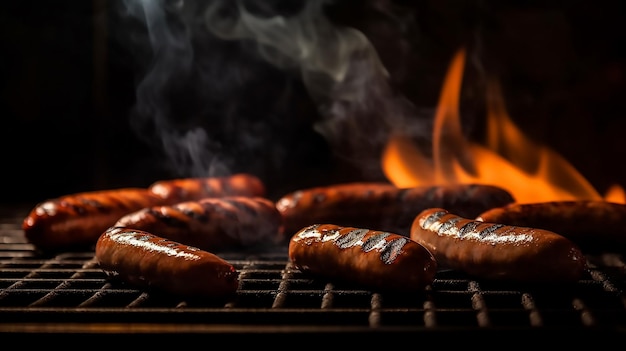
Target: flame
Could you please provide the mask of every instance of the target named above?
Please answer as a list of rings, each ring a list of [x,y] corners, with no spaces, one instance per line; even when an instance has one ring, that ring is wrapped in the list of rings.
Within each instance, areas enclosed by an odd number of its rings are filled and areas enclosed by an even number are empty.
[[[626,192],[623,187],[617,184],[614,184],[609,187],[605,193],[604,198],[606,201],[620,203],[626,203]]]
[[[409,136],[397,134],[391,136],[383,152],[381,161],[383,170],[387,178],[398,187],[459,183],[479,183],[499,186],[509,191],[519,203],[570,200],[604,200],[623,203],[625,198],[623,189],[615,184],[604,197],[566,160],[556,152],[545,146],[534,142],[523,134],[513,122],[507,112],[499,85],[494,81],[490,82],[487,89],[487,122],[486,139],[483,144],[466,141],[462,129],[459,110],[459,100],[465,61],[465,50],[459,50],[453,58],[446,76],[435,116],[432,137],[432,152],[430,156],[421,151]]]

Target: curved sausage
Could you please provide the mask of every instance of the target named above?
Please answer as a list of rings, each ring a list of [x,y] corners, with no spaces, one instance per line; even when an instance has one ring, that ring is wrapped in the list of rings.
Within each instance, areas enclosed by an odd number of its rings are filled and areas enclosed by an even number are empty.
[[[266,189],[264,183],[257,177],[251,174],[243,173],[239,173],[230,176],[218,177],[181,178],[177,179],[163,180],[155,182],[149,186],[149,190],[171,204],[185,201],[196,200],[208,197],[237,196],[254,196],[263,197],[266,193]]]
[[[276,206],[283,215],[286,233],[294,233],[309,225],[319,223],[333,223],[339,225],[389,231],[409,237],[412,219],[421,211],[428,208],[437,207],[447,208],[472,218],[490,208],[502,206],[514,201],[512,195],[504,189],[494,186],[478,184],[456,184],[407,188],[398,188],[388,183],[366,182],[355,182],[303,189],[285,195],[276,202]]]
[[[124,216],[118,220],[115,226],[142,230],[156,234],[174,241],[180,242],[212,252],[232,249],[257,247],[273,245],[284,240],[282,236],[282,217],[271,200],[257,197],[230,196],[219,198],[205,198],[200,200],[183,202],[168,206],[155,206],[142,209]]]
[[[501,223],[509,225],[526,226],[544,229],[557,232],[575,242],[584,250],[594,251],[607,251],[624,250],[626,246],[626,204],[589,200],[581,200],[579,201],[556,201],[536,203],[516,203],[501,207],[488,210],[478,216],[476,220]]]
[[[420,291],[433,282],[438,263],[427,249],[404,236],[387,232],[349,227],[343,227],[331,224],[316,224],[302,229],[291,238],[289,246],[289,258],[300,270],[324,277],[356,283],[376,290],[385,291],[411,292]]]
[[[35,246],[43,250],[53,250],[82,248],[94,245],[102,232],[112,225],[121,217],[126,214],[148,206],[152,206],[163,203],[162,199],[143,188],[123,188],[117,189],[86,192],[67,195],[40,203],[33,208],[23,221],[22,226],[26,239]]]
[[[230,263],[212,253],[156,236],[148,232],[127,228],[111,227],[101,234],[97,242],[95,250],[95,256],[100,267],[110,278],[118,279],[140,288],[153,289],[185,297],[200,297],[215,298],[226,297],[235,293],[238,287],[238,272]]]
[[[477,221],[463,218],[440,208],[423,210],[414,220],[411,230],[411,239],[421,244],[430,250],[441,265],[462,271],[479,278],[528,282],[577,282],[587,270],[587,262],[582,252],[573,242],[558,234],[550,231],[526,227],[509,226],[501,224]]]

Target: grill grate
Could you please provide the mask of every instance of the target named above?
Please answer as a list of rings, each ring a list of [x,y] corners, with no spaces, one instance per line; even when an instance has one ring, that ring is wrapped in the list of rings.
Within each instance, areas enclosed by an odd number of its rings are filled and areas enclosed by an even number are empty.
[[[406,333],[468,332],[499,331],[551,332],[579,330],[594,335],[607,333],[624,336],[626,325],[626,264],[622,254],[610,253],[587,257],[592,271],[581,280],[572,285],[520,284],[473,280],[456,271],[439,271],[431,287],[419,294],[395,294],[371,292],[343,282],[331,282],[312,278],[293,268],[288,261],[286,248],[270,252],[230,252],[218,254],[233,264],[240,273],[240,285],[236,296],[228,301],[188,301],[144,291],[109,281],[94,260],[94,252],[66,252],[44,257],[25,241],[20,227],[25,211],[5,211],[0,220],[0,332],[7,334],[41,333],[48,335],[70,333],[166,334],[170,333],[219,334],[244,333],[270,335],[274,333],[367,333],[371,332]]]

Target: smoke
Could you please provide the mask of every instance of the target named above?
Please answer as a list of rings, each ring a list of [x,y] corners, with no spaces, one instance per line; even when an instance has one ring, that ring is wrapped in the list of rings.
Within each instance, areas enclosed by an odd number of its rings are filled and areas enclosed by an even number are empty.
[[[207,174],[207,170],[222,168],[218,160],[210,155],[209,141],[206,133],[199,127],[193,127],[187,130],[177,129],[178,121],[169,117],[173,111],[171,95],[172,83],[181,81],[181,77],[188,77],[192,71],[194,50],[191,43],[189,29],[184,23],[171,21],[171,13],[179,14],[184,4],[179,2],[140,0],[125,0],[127,14],[141,20],[145,25],[152,56],[149,69],[137,87],[137,102],[131,125],[147,141],[151,142],[155,139],[162,144],[159,146],[166,154],[180,174],[198,176]]]
[[[405,98],[394,93],[389,84],[389,75],[367,37],[357,29],[330,21],[325,10],[334,2],[323,0],[289,1],[273,1],[217,0],[208,2],[127,0],[125,9],[129,15],[144,22],[151,51],[150,66],[137,88],[137,105],[132,121],[133,127],[148,140],[157,142],[179,173],[189,175],[209,175],[227,172],[252,150],[263,148],[271,154],[262,161],[279,167],[288,150],[267,145],[290,126],[298,129],[305,122],[324,138],[336,156],[354,164],[365,173],[380,171],[380,150],[392,132],[399,131],[421,137],[429,133],[427,126],[415,123],[414,108]],[[298,86],[294,79],[302,83],[308,97],[315,105],[315,118],[298,118],[280,104],[289,106],[297,96]],[[264,108],[248,111],[239,105],[257,102]],[[230,137],[239,139],[226,147],[223,141]],[[266,85],[259,90],[249,89],[251,83]],[[297,118],[291,122],[284,118]]]
[[[280,14],[266,2],[238,1],[213,1],[204,13],[205,23],[212,33],[225,40],[250,40],[254,42],[258,52],[265,60],[282,69],[294,70],[299,73],[320,112],[321,118],[314,126],[331,144],[335,153],[349,157],[351,162],[358,163],[364,172],[375,171],[379,166],[380,157],[378,151],[396,129],[406,133],[411,125],[407,118],[415,116],[412,105],[401,96],[394,96],[388,82],[389,74],[381,62],[374,48],[365,35],[356,29],[333,23],[325,13],[325,6],[334,2],[325,0],[303,1],[297,9],[288,14]],[[422,134],[426,128],[422,126],[413,126],[417,128],[409,132]]]

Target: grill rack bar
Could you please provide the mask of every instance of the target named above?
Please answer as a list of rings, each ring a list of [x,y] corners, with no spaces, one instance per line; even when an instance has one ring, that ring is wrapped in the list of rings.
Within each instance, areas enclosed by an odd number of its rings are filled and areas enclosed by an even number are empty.
[[[588,257],[590,273],[575,284],[521,284],[474,280],[459,272],[442,270],[438,272],[432,285],[421,294],[397,294],[372,292],[344,282],[333,282],[314,278],[294,268],[288,260],[286,248],[263,252],[227,252],[218,254],[229,261],[240,273],[240,285],[235,297],[226,301],[187,301],[153,292],[146,291],[108,280],[94,259],[94,251],[66,252],[44,257],[26,242],[20,227],[22,216],[18,215],[0,217],[0,333],[14,335],[37,333],[49,336],[60,333],[97,334],[234,334],[307,334],[342,333],[429,334],[435,333],[480,335],[488,331],[502,333],[512,332],[539,333],[556,336],[563,332],[579,331],[577,335],[602,336],[626,336],[626,261],[621,253],[607,253]]]

